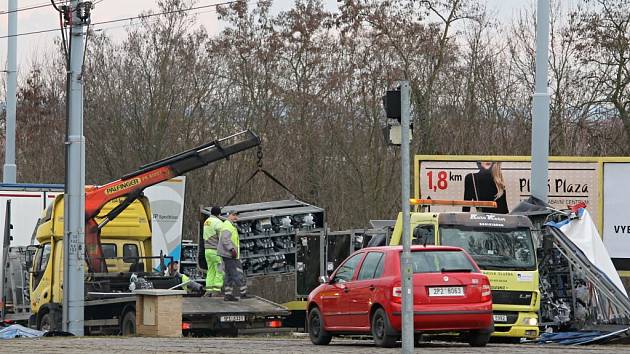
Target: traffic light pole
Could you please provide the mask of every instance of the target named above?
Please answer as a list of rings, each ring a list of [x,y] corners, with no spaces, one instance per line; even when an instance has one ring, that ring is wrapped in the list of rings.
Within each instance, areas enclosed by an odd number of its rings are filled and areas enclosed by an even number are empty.
[[[414,320],[413,297],[413,280],[412,282],[413,271],[411,253],[410,214],[410,107],[410,86],[408,81],[403,81],[400,83],[401,95],[401,160],[402,212],[403,227],[402,234],[402,241],[403,249],[401,259],[402,295],[402,353],[409,354],[413,353],[414,349]]]

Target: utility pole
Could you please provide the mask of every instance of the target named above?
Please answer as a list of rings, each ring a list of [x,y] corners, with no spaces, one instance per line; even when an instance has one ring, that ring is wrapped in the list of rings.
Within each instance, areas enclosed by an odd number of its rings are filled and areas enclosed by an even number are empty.
[[[68,81],[66,155],[66,172],[64,203],[65,212],[64,233],[64,256],[63,319],[63,329],[78,336],[84,335],[84,307],[85,221],[85,142],[83,134],[83,66],[86,35],[86,27],[90,20],[91,3],[80,0],[72,0],[69,8],[71,19],[69,54],[70,58],[67,76]]]
[[[5,156],[5,161],[3,171],[3,183],[16,183],[15,144],[16,146],[16,118],[17,96],[17,26],[18,18],[17,14],[18,0],[8,0],[8,11],[7,66],[7,93],[6,116]]]
[[[410,86],[409,81],[402,81],[400,84],[401,96],[400,94],[401,120],[401,167],[402,205],[402,218],[403,222],[402,239],[403,250],[401,258],[402,298],[402,353],[406,354],[410,354],[414,352],[414,320],[413,297],[413,283],[412,279],[413,273],[411,253],[410,212],[410,105]]]
[[[549,21],[550,4],[549,0],[538,0],[537,5],[536,46],[536,55],[535,92],[533,96],[532,135],[531,152],[532,156],[531,171],[531,175],[532,195],[537,198],[546,202],[548,201],[548,166],[549,144],[549,129],[550,97],[548,89],[548,59],[549,37]]]

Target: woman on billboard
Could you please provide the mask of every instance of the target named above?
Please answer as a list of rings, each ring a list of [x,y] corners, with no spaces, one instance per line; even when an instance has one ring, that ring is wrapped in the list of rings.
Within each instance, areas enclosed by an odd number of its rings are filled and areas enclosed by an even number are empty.
[[[497,208],[476,208],[482,212],[508,214],[508,210],[505,186],[500,162],[481,161],[476,163],[480,171],[474,173],[470,173],[465,176],[464,182],[464,200],[489,201],[495,201],[497,204]],[[464,212],[470,211],[470,207],[462,207]]]

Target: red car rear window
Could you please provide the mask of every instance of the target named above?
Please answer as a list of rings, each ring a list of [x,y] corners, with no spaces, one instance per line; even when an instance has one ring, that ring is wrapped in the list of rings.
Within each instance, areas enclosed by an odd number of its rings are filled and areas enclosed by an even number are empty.
[[[413,270],[414,273],[454,272],[477,272],[473,264],[467,256],[461,251],[417,251],[412,252]]]

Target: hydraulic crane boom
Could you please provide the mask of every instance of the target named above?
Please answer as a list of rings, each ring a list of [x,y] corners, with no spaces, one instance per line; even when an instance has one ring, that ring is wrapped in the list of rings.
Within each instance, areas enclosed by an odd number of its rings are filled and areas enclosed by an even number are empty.
[[[200,146],[152,163],[140,167],[138,171],[128,174],[117,180],[98,187],[91,187],[86,190],[85,213],[86,226],[85,232],[86,257],[90,272],[100,273],[107,272],[107,267],[103,255],[100,239],[100,231],[108,222],[112,220],[141,195],[143,189],[222,159],[227,159],[232,155],[259,145],[261,140],[250,129],[222,139],[213,141]],[[98,215],[101,210],[107,203],[116,198],[125,198],[122,202],[105,216]],[[103,221],[97,224],[96,217]]]

